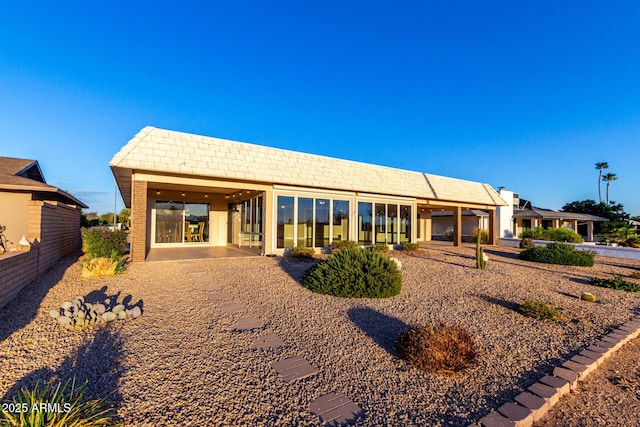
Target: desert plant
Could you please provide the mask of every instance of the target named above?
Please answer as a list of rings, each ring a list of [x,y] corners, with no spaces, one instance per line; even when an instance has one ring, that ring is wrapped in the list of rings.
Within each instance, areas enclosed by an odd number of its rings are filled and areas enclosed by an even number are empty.
[[[54,386],[52,380],[42,385],[39,381],[32,390],[23,389],[18,392],[12,403],[8,404],[9,408],[17,409],[11,412],[2,410],[1,424],[13,427],[23,426],[34,427],[64,427],[69,426],[80,427],[103,426],[114,426],[122,424],[116,422],[115,412],[107,407],[106,398],[94,399],[89,399],[85,397],[87,382],[77,387],[75,377],[63,384],[59,383]]]
[[[389,251],[389,247],[387,244],[383,243],[378,243],[373,246],[369,247],[369,249],[373,251],[382,253],[386,253]]]
[[[304,286],[314,292],[342,297],[359,298],[384,298],[396,295],[401,291],[401,275],[396,264],[385,255],[377,252],[356,247],[357,248],[344,249],[329,255],[326,260],[322,261],[308,269],[303,275],[301,281]]]
[[[331,252],[335,252],[346,249],[358,248],[361,246],[358,242],[349,240],[342,240],[337,242],[333,242],[331,246]]]
[[[303,247],[293,247],[290,252],[290,256],[293,258],[298,258],[311,259],[315,256],[315,252],[313,248]]]
[[[620,276],[614,275],[614,278],[599,278],[595,277],[591,279],[590,284],[595,286],[609,288],[609,289],[630,291],[631,292],[640,292],[640,283],[631,282],[624,279]]]
[[[449,241],[453,241],[454,239],[454,230],[453,228],[449,228],[443,233],[444,240]]]
[[[523,249],[528,249],[532,248],[536,246],[532,238],[523,238],[520,242],[519,247]]]
[[[476,239],[476,265],[478,269],[482,269],[482,270],[486,269],[487,263],[487,259],[483,251],[483,249],[481,245],[481,239]]]
[[[406,242],[401,244],[401,250],[406,251],[417,251],[421,248],[420,247],[418,243],[414,243]]]
[[[421,370],[449,376],[472,366],[479,356],[477,347],[473,338],[467,330],[460,326],[451,326],[439,321],[439,323],[423,326],[414,326],[400,335],[397,341],[397,352],[412,365]]]
[[[82,271],[82,277],[88,278],[97,277],[110,277],[118,274],[122,274],[126,269],[126,258],[120,258],[113,256],[108,258],[102,258],[104,257],[88,259],[83,262]]]
[[[532,299],[526,299],[523,303],[519,305],[517,311],[526,316],[535,318],[540,320],[543,319],[547,319],[555,321],[560,321],[564,318],[562,312],[549,306],[549,305],[541,301],[536,300]]]
[[[474,244],[478,239],[478,234],[480,234],[480,243],[484,244],[488,244],[489,242],[489,234],[488,230],[475,228],[472,233],[471,238],[471,240]]]
[[[544,263],[564,265],[581,266],[593,266],[594,260],[595,252],[591,251],[577,251],[574,246],[567,244],[557,242],[553,242],[544,247],[535,247],[523,250],[517,257],[523,260]]]
[[[119,257],[125,254],[125,245],[127,241],[127,235],[125,231],[120,230],[110,231],[105,229],[93,228],[94,229],[83,230],[82,236],[83,244],[83,250],[88,258],[104,258]]]
[[[520,237],[524,239],[528,238],[532,239],[550,241],[575,243],[583,243],[584,241],[581,235],[570,229],[562,227],[556,228],[549,227],[545,229],[545,228],[539,226],[534,229],[526,229],[522,232]]]
[[[597,300],[595,296],[595,295],[592,294],[587,292],[583,292],[585,293],[582,293],[580,299],[584,301],[591,302],[596,302]]]

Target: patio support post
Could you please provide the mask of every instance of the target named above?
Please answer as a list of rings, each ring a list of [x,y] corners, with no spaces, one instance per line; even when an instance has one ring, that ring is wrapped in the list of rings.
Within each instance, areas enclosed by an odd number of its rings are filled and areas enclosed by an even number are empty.
[[[454,220],[454,238],[453,242],[454,246],[461,246],[462,240],[462,209],[459,205],[453,208]]]
[[[573,231],[578,232],[578,220],[574,220],[573,225]]]
[[[592,242],[594,241],[594,225],[593,221],[589,220],[588,222],[587,220],[587,241]]]
[[[497,241],[496,231],[497,227],[497,219],[496,210],[489,210],[489,231],[488,229],[489,237],[489,244],[491,245],[495,245]]]

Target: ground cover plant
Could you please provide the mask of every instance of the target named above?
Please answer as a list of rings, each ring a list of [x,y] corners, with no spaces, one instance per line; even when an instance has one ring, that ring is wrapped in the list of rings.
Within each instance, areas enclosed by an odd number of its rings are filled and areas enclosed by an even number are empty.
[[[358,247],[346,248],[329,255],[327,259],[316,264],[307,270],[303,275],[301,281],[304,286],[314,292],[341,297],[358,298],[384,298],[396,295],[400,292],[402,283],[400,271],[395,263],[382,253]]]
[[[556,321],[561,321],[564,317],[561,311],[553,308],[544,302],[532,299],[526,299],[523,303],[519,305],[517,311],[526,316],[535,318],[539,320],[546,319]]]
[[[419,244],[415,243],[406,242],[401,244],[401,250],[406,251],[417,251],[420,249]]]
[[[461,326],[451,326],[439,321],[439,323],[423,326],[415,326],[399,335],[397,342],[397,349],[399,354],[415,367],[423,371],[450,376],[472,366],[479,356],[478,350],[475,341],[469,332]]]
[[[349,240],[341,240],[343,241],[333,242],[331,246],[331,252],[335,252],[346,249],[359,248],[361,245],[357,242]]]
[[[87,399],[85,395],[87,382],[77,387],[74,378],[63,384],[59,383],[55,387],[51,381],[42,385],[39,381],[32,390],[24,389],[19,391],[13,402],[7,405],[10,411],[2,411],[0,420],[0,424],[15,427],[63,427],[72,426],[77,427],[110,426],[122,425],[116,422],[114,411],[108,408],[105,398],[95,399]]]
[[[620,276],[615,276],[612,278],[599,278],[595,277],[590,280],[590,284],[596,286],[603,287],[616,290],[623,290],[633,292],[640,292],[640,283],[633,282],[625,280]]]
[[[533,247],[522,251],[517,257],[523,260],[544,263],[564,265],[581,266],[593,266],[594,260],[595,252],[591,251],[582,251],[576,250],[574,246],[557,242],[553,242],[544,247]]]
[[[523,238],[520,242],[519,247],[522,249],[528,249],[532,248],[536,246],[532,239],[530,238]]]

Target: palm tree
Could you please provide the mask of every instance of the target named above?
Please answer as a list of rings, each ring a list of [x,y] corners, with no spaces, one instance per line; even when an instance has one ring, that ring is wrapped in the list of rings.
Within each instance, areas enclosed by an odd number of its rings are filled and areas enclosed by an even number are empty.
[[[617,180],[618,178],[616,174],[612,173],[607,173],[607,174],[603,176],[602,180],[607,182],[606,193],[606,203],[608,206],[609,202],[609,189],[611,181]]]
[[[599,202],[602,203],[601,188],[601,181],[603,181],[603,171],[604,169],[608,169],[609,166],[607,162],[600,162],[595,164],[595,168],[599,170],[598,187],[599,198]]]

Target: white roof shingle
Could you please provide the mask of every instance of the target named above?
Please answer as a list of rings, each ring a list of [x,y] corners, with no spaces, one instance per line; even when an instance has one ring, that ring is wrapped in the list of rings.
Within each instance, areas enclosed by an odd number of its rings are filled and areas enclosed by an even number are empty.
[[[363,192],[490,205],[502,205],[506,204],[495,190],[488,184],[357,162],[233,141],[178,132],[149,127],[145,127],[114,156],[110,163],[126,202],[130,197],[130,174],[132,170],[182,174],[215,178],[244,180],[248,181]]]

